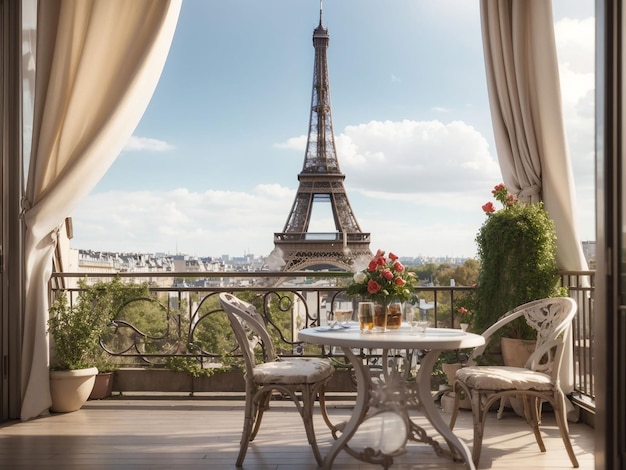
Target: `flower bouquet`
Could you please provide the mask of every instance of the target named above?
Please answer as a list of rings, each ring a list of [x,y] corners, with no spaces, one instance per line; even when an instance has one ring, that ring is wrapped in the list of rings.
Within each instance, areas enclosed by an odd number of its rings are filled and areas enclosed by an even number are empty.
[[[388,310],[393,302],[407,301],[411,300],[414,289],[415,273],[407,271],[396,255],[390,252],[388,256],[385,256],[385,251],[379,249],[366,268],[355,273],[352,281],[348,286],[346,290],[347,295],[362,297],[376,303],[379,307],[374,319],[375,327],[382,327],[383,331],[388,328],[397,328],[401,325],[402,316],[401,309],[396,309],[388,315]]]

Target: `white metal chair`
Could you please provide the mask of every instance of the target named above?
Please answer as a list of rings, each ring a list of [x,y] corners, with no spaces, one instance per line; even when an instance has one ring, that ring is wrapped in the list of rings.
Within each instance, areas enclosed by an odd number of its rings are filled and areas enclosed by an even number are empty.
[[[519,306],[503,315],[498,321],[484,332],[485,345],[475,349],[471,354],[466,366],[456,372],[454,409],[449,426],[453,428],[458,414],[460,397],[464,391],[470,398],[474,422],[472,457],[475,464],[479,462],[486,418],[489,411],[496,402],[508,397],[517,397],[522,400],[525,418],[532,429],[541,452],[546,452],[539,427],[541,420],[541,410],[543,402],[549,402],[553,408],[559,430],[573,467],[579,466],[570,441],[566,412],[566,398],[560,386],[559,377],[566,335],[577,312],[577,304],[569,296],[536,300]],[[476,358],[480,356],[488,345],[491,336],[505,325],[522,316],[530,326],[537,330],[537,340],[535,350],[529,358],[524,367],[494,366],[474,366]]]
[[[236,464],[238,468],[242,466],[250,442],[254,440],[259,430],[264,412],[269,406],[273,391],[278,391],[287,395],[295,403],[304,423],[307,437],[318,465],[322,466],[323,462],[316,439],[313,423],[313,409],[316,398],[319,399],[321,411],[325,422],[330,422],[326,413],[324,394],[326,384],[333,374],[334,369],[330,362],[321,358],[290,358],[282,359],[278,357],[262,317],[251,304],[247,303],[228,293],[221,293],[219,297],[222,308],[226,312],[245,361],[245,374],[246,394],[245,415],[239,455]],[[262,361],[256,358],[255,352],[256,346],[262,346]]]

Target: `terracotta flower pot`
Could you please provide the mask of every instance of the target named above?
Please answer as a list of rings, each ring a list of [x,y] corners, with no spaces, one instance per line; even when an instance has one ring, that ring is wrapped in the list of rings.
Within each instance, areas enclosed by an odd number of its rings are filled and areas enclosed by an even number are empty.
[[[108,398],[112,393],[114,374],[113,372],[108,372],[104,373],[98,373],[95,378],[94,388],[89,396],[89,400],[98,400]]]
[[[536,341],[532,340],[525,340],[514,338],[501,337],[501,347],[504,364],[508,366],[519,367],[524,367],[528,359],[534,350],[535,349]]]

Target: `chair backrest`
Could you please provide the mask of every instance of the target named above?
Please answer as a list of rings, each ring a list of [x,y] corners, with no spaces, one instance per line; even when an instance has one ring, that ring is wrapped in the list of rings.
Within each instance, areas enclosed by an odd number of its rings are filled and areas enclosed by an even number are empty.
[[[525,320],[537,333],[537,338],[534,352],[530,356],[525,366],[530,369],[546,373],[557,379],[559,373],[565,340],[577,311],[577,304],[571,297],[556,297],[536,300],[517,307],[506,313],[482,334],[485,339],[485,345],[473,351],[470,357],[470,363],[475,358],[483,353],[491,337],[495,332],[516,319],[523,316]]]
[[[220,303],[228,318],[245,361],[246,365],[247,378],[252,378],[252,370],[258,361],[255,355],[255,350],[257,346],[262,346],[263,350],[264,362],[276,361],[277,357],[274,346],[265,325],[263,318],[256,310],[253,305],[240,299],[229,293],[220,293],[219,297]]]

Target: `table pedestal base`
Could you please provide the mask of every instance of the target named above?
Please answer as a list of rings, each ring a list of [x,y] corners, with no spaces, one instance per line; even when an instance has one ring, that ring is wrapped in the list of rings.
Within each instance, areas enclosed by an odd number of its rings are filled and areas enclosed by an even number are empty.
[[[380,465],[384,468],[389,468],[393,463],[393,456],[406,452],[406,444],[409,440],[430,445],[438,456],[450,458],[458,462],[465,462],[466,469],[475,470],[470,451],[466,444],[455,435],[444,421],[436,407],[430,389],[430,378],[436,361],[441,351],[432,349],[422,359],[414,382],[408,381],[397,366],[394,355],[389,356],[387,349],[383,353],[383,365],[381,377],[372,377],[367,364],[349,348],[342,348],[354,369],[358,390],[355,408],[350,420],[332,429],[335,441],[324,461],[323,469],[330,469],[338,453],[343,450],[359,460]],[[411,409],[420,411],[447,443],[448,449],[443,447],[408,415]]]

